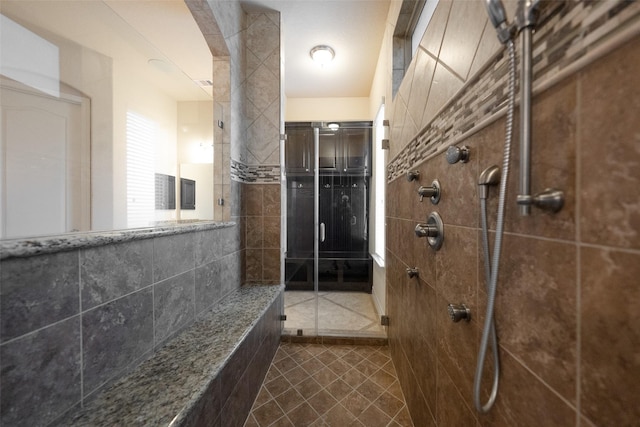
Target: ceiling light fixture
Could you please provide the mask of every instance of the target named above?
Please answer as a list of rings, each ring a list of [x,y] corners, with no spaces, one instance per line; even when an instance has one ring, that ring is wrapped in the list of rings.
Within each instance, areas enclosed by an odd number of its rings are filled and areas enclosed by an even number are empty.
[[[322,67],[329,63],[333,60],[335,56],[335,52],[330,46],[326,45],[319,45],[312,48],[310,52],[311,58]]]
[[[337,131],[339,129],[340,125],[338,123],[332,122],[333,123],[328,123],[327,127],[331,130],[333,131]]]
[[[172,68],[171,64],[166,61],[162,59],[157,59],[153,58],[148,60],[148,64],[157,70],[158,70],[165,73],[171,73],[172,69]]]

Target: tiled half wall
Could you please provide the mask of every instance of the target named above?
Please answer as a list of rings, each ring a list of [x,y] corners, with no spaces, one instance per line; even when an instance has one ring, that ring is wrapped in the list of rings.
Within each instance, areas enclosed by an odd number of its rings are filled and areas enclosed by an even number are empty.
[[[241,284],[241,238],[238,226],[229,225],[213,229],[175,234],[50,254],[3,259],[0,263],[0,353],[1,375],[0,416],[2,425],[47,425],[71,408],[80,404],[111,381],[132,369],[151,355],[168,340],[193,323],[197,317]]]

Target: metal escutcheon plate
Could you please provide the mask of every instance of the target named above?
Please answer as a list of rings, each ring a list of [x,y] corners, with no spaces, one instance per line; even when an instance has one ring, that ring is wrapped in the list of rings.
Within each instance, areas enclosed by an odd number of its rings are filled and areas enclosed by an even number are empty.
[[[434,237],[428,237],[427,239],[430,246],[436,251],[440,249],[443,243],[444,239],[444,225],[442,220],[440,216],[437,212],[432,212],[429,216],[427,222],[428,225],[432,225],[436,227],[438,231],[438,235]]]

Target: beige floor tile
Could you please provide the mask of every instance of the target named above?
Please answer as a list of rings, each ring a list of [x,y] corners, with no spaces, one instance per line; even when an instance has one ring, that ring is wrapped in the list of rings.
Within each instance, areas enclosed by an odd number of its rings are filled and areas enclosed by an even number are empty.
[[[317,299],[315,293],[310,291],[286,291],[285,296],[285,312],[287,319],[284,323],[284,334],[297,335],[299,330],[303,330],[303,335],[337,335],[386,337],[386,332],[380,324],[380,317],[373,302],[371,294],[354,292],[319,292]],[[316,320],[319,325],[316,331]]]

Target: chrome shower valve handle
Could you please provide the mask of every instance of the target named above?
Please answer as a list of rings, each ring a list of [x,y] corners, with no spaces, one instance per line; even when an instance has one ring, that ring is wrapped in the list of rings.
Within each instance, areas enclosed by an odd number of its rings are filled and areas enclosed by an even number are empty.
[[[414,231],[417,237],[437,237],[439,233],[439,232],[436,226],[428,224],[417,224]]]
[[[443,243],[444,237],[444,225],[440,215],[436,212],[432,212],[429,216],[426,224],[417,224],[414,231],[417,237],[426,237],[429,244],[436,251],[440,249]]]
[[[441,185],[437,179],[432,182],[431,186],[420,186],[417,191],[420,198],[420,202],[422,202],[424,197],[429,197],[431,201],[434,205],[439,203],[441,195]]]

